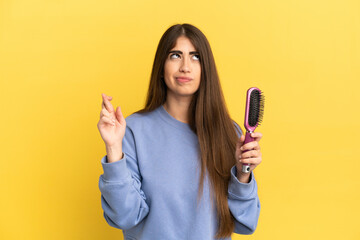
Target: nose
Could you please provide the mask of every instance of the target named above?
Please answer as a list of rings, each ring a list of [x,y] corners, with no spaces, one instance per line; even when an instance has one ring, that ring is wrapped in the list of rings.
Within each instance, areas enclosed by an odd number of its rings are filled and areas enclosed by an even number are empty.
[[[181,71],[179,72],[189,72],[191,71],[190,60],[186,57],[184,57],[181,62],[181,65],[179,70]]]

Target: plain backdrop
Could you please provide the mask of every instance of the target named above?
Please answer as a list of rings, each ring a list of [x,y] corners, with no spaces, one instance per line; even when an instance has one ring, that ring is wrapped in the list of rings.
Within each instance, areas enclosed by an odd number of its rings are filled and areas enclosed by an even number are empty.
[[[99,176],[103,173],[100,160],[107,153],[97,128],[102,103],[101,92],[111,96],[114,107],[121,105],[125,117],[143,107],[156,48],[161,36],[167,28],[176,23],[191,23],[203,31],[211,44],[227,105],[232,118],[243,126],[246,90],[255,86],[263,90],[266,98],[263,124],[256,130],[264,134],[260,143],[263,161],[254,172],[259,188],[259,195],[262,207],[257,230],[250,236],[233,234],[233,239],[275,240],[332,239],[360,240],[359,220],[360,208],[359,120],[360,44],[360,2],[356,0],[292,0],[154,1],[36,0],[1,0],[0,5],[0,138],[1,147],[0,174],[0,239],[122,239],[121,230],[110,227],[103,217],[98,186]]]

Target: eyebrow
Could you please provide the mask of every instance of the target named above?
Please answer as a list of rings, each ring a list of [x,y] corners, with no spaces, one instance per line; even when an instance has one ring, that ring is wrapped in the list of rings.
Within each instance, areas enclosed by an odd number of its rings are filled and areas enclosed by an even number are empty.
[[[169,52],[170,53],[174,53],[183,54],[183,52],[178,50],[174,50]],[[191,51],[190,54],[199,54],[199,52],[195,51]]]

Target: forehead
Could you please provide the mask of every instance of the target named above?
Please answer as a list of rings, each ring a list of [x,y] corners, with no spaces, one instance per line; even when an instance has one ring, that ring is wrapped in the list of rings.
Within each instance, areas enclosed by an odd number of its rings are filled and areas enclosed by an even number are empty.
[[[182,36],[178,37],[175,43],[175,46],[170,50],[177,50],[181,49],[189,51],[194,51],[196,50],[194,46],[190,40],[190,39],[185,36]]]

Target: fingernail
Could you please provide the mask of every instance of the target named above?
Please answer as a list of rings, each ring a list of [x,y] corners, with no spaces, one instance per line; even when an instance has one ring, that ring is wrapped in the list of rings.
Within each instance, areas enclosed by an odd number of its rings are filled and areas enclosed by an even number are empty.
[[[243,146],[242,148],[241,146],[240,150],[244,150]]]

